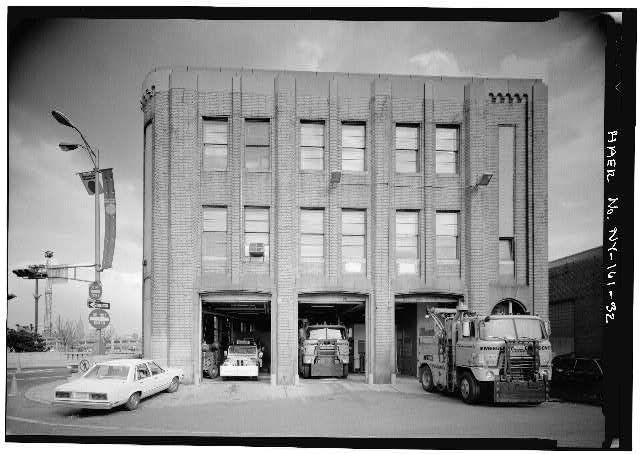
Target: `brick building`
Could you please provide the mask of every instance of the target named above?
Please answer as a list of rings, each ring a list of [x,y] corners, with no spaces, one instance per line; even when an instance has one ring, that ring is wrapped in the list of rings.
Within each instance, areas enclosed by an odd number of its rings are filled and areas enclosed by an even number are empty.
[[[601,246],[549,262],[549,301],[551,332],[550,337],[554,355],[566,353],[574,353],[581,355],[601,357],[603,345],[602,309],[603,293],[603,248]]]
[[[416,374],[415,350],[427,306],[466,306],[477,312],[526,311],[548,318],[547,229],[547,88],[540,80],[518,80],[220,69],[171,68],[152,71],[143,84],[144,170],[143,353],[166,364],[183,367],[189,381],[201,381],[201,341],[227,343],[240,336],[256,337],[265,347],[271,383],[288,384],[298,381],[297,355],[299,323],[345,323],[352,343],[352,372],[361,373],[369,383],[389,383],[398,374]]]

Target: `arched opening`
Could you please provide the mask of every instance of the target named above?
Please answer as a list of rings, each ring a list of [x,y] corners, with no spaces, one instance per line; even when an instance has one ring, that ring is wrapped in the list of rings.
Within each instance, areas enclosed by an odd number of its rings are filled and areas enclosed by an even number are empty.
[[[523,315],[528,313],[525,306],[517,300],[509,298],[501,301],[495,305],[491,313],[493,315]]]

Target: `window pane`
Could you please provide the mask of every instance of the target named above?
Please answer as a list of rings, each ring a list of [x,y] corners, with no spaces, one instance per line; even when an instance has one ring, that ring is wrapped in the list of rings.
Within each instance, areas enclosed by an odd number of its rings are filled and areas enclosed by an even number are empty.
[[[396,214],[396,235],[418,235],[418,213],[414,212],[404,212],[398,211]]]
[[[300,225],[302,233],[310,233],[323,234],[323,226],[324,210],[301,210],[301,218]]]
[[[316,147],[308,147],[304,146],[306,147],[301,147],[301,169],[319,170],[323,170],[324,158],[324,148]]]
[[[418,274],[418,265],[417,260],[410,261],[402,260],[398,260],[397,264],[398,274]]]
[[[203,231],[211,231],[226,232],[227,228],[227,209],[220,207],[207,207],[203,209]]]
[[[265,258],[269,257],[269,233],[245,233],[244,255],[248,257],[250,256],[249,249],[251,243],[264,243],[264,256]]]
[[[211,260],[215,261],[226,260],[226,232],[203,232],[202,239],[202,256],[203,260]]]
[[[226,145],[228,143],[227,138],[227,120],[203,120],[203,143],[208,144],[222,144]]]
[[[342,124],[342,147],[351,148],[365,148],[365,129],[364,125],[360,125]]]
[[[365,226],[364,211],[342,211],[342,235],[365,235]]]
[[[457,224],[458,213],[445,213],[439,212],[436,216],[436,235],[457,235],[458,231]]]
[[[405,127],[397,126],[396,129],[396,149],[407,149],[418,150],[418,127]]]
[[[458,134],[457,135],[458,128],[438,127],[436,129],[436,150],[456,151],[458,150],[458,146],[457,142]]]
[[[257,146],[270,146],[269,137],[270,122],[267,120],[246,120],[246,132],[245,145],[248,146],[256,145]]]
[[[301,238],[301,257],[323,257],[323,236],[319,235],[303,235]]]
[[[442,174],[453,174],[457,173],[457,152],[436,151],[436,172]]]
[[[320,147],[324,147],[324,124],[316,123],[301,123],[301,135],[300,144],[301,146]]]
[[[417,164],[417,152],[413,150],[397,150],[396,155],[396,172],[405,173],[414,173],[418,171]]]
[[[513,247],[512,239],[500,239],[499,244],[499,259],[502,261],[513,261],[513,250],[512,245]]]
[[[248,169],[259,169],[266,170],[270,168],[269,155],[269,147],[262,147],[252,146],[250,147],[246,147],[245,152],[245,167]]]
[[[222,170],[226,169],[227,165],[227,145],[218,145],[204,144],[203,161],[203,170]]]

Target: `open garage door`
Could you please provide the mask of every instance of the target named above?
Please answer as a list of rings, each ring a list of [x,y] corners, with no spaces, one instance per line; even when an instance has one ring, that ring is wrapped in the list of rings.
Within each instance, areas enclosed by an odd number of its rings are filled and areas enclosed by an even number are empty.
[[[271,366],[272,338],[270,301],[263,296],[255,297],[248,295],[216,295],[202,298],[202,349],[201,362],[204,379],[239,379],[247,377],[269,380]],[[229,367],[231,361],[224,362],[226,357],[233,360],[233,367]],[[256,354],[259,362],[253,361]]]
[[[448,296],[428,294],[413,294],[409,295],[396,295],[395,300],[395,321],[396,341],[395,346],[396,370],[398,375],[417,376],[417,355],[420,336],[426,336],[429,328],[425,316],[429,307],[438,307],[455,308],[458,303],[459,298],[455,296]]]
[[[367,356],[367,298],[362,296],[310,295],[312,296],[300,296],[298,308],[298,352],[298,371],[303,378],[324,377],[338,377],[364,380]]]

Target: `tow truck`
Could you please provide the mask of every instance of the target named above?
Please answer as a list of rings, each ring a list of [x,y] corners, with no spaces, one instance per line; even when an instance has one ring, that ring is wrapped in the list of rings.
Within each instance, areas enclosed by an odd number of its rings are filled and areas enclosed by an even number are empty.
[[[539,317],[530,315],[492,315],[484,316],[473,313],[460,306],[456,309],[444,308],[430,308],[424,318],[433,320],[433,330],[425,333],[433,335],[419,336],[417,349],[418,361],[418,378],[426,392],[440,391],[459,392],[463,401],[471,405],[482,398],[498,403],[517,403],[538,404],[544,402],[548,394],[548,386],[551,379],[551,363],[552,355],[547,326]]]

